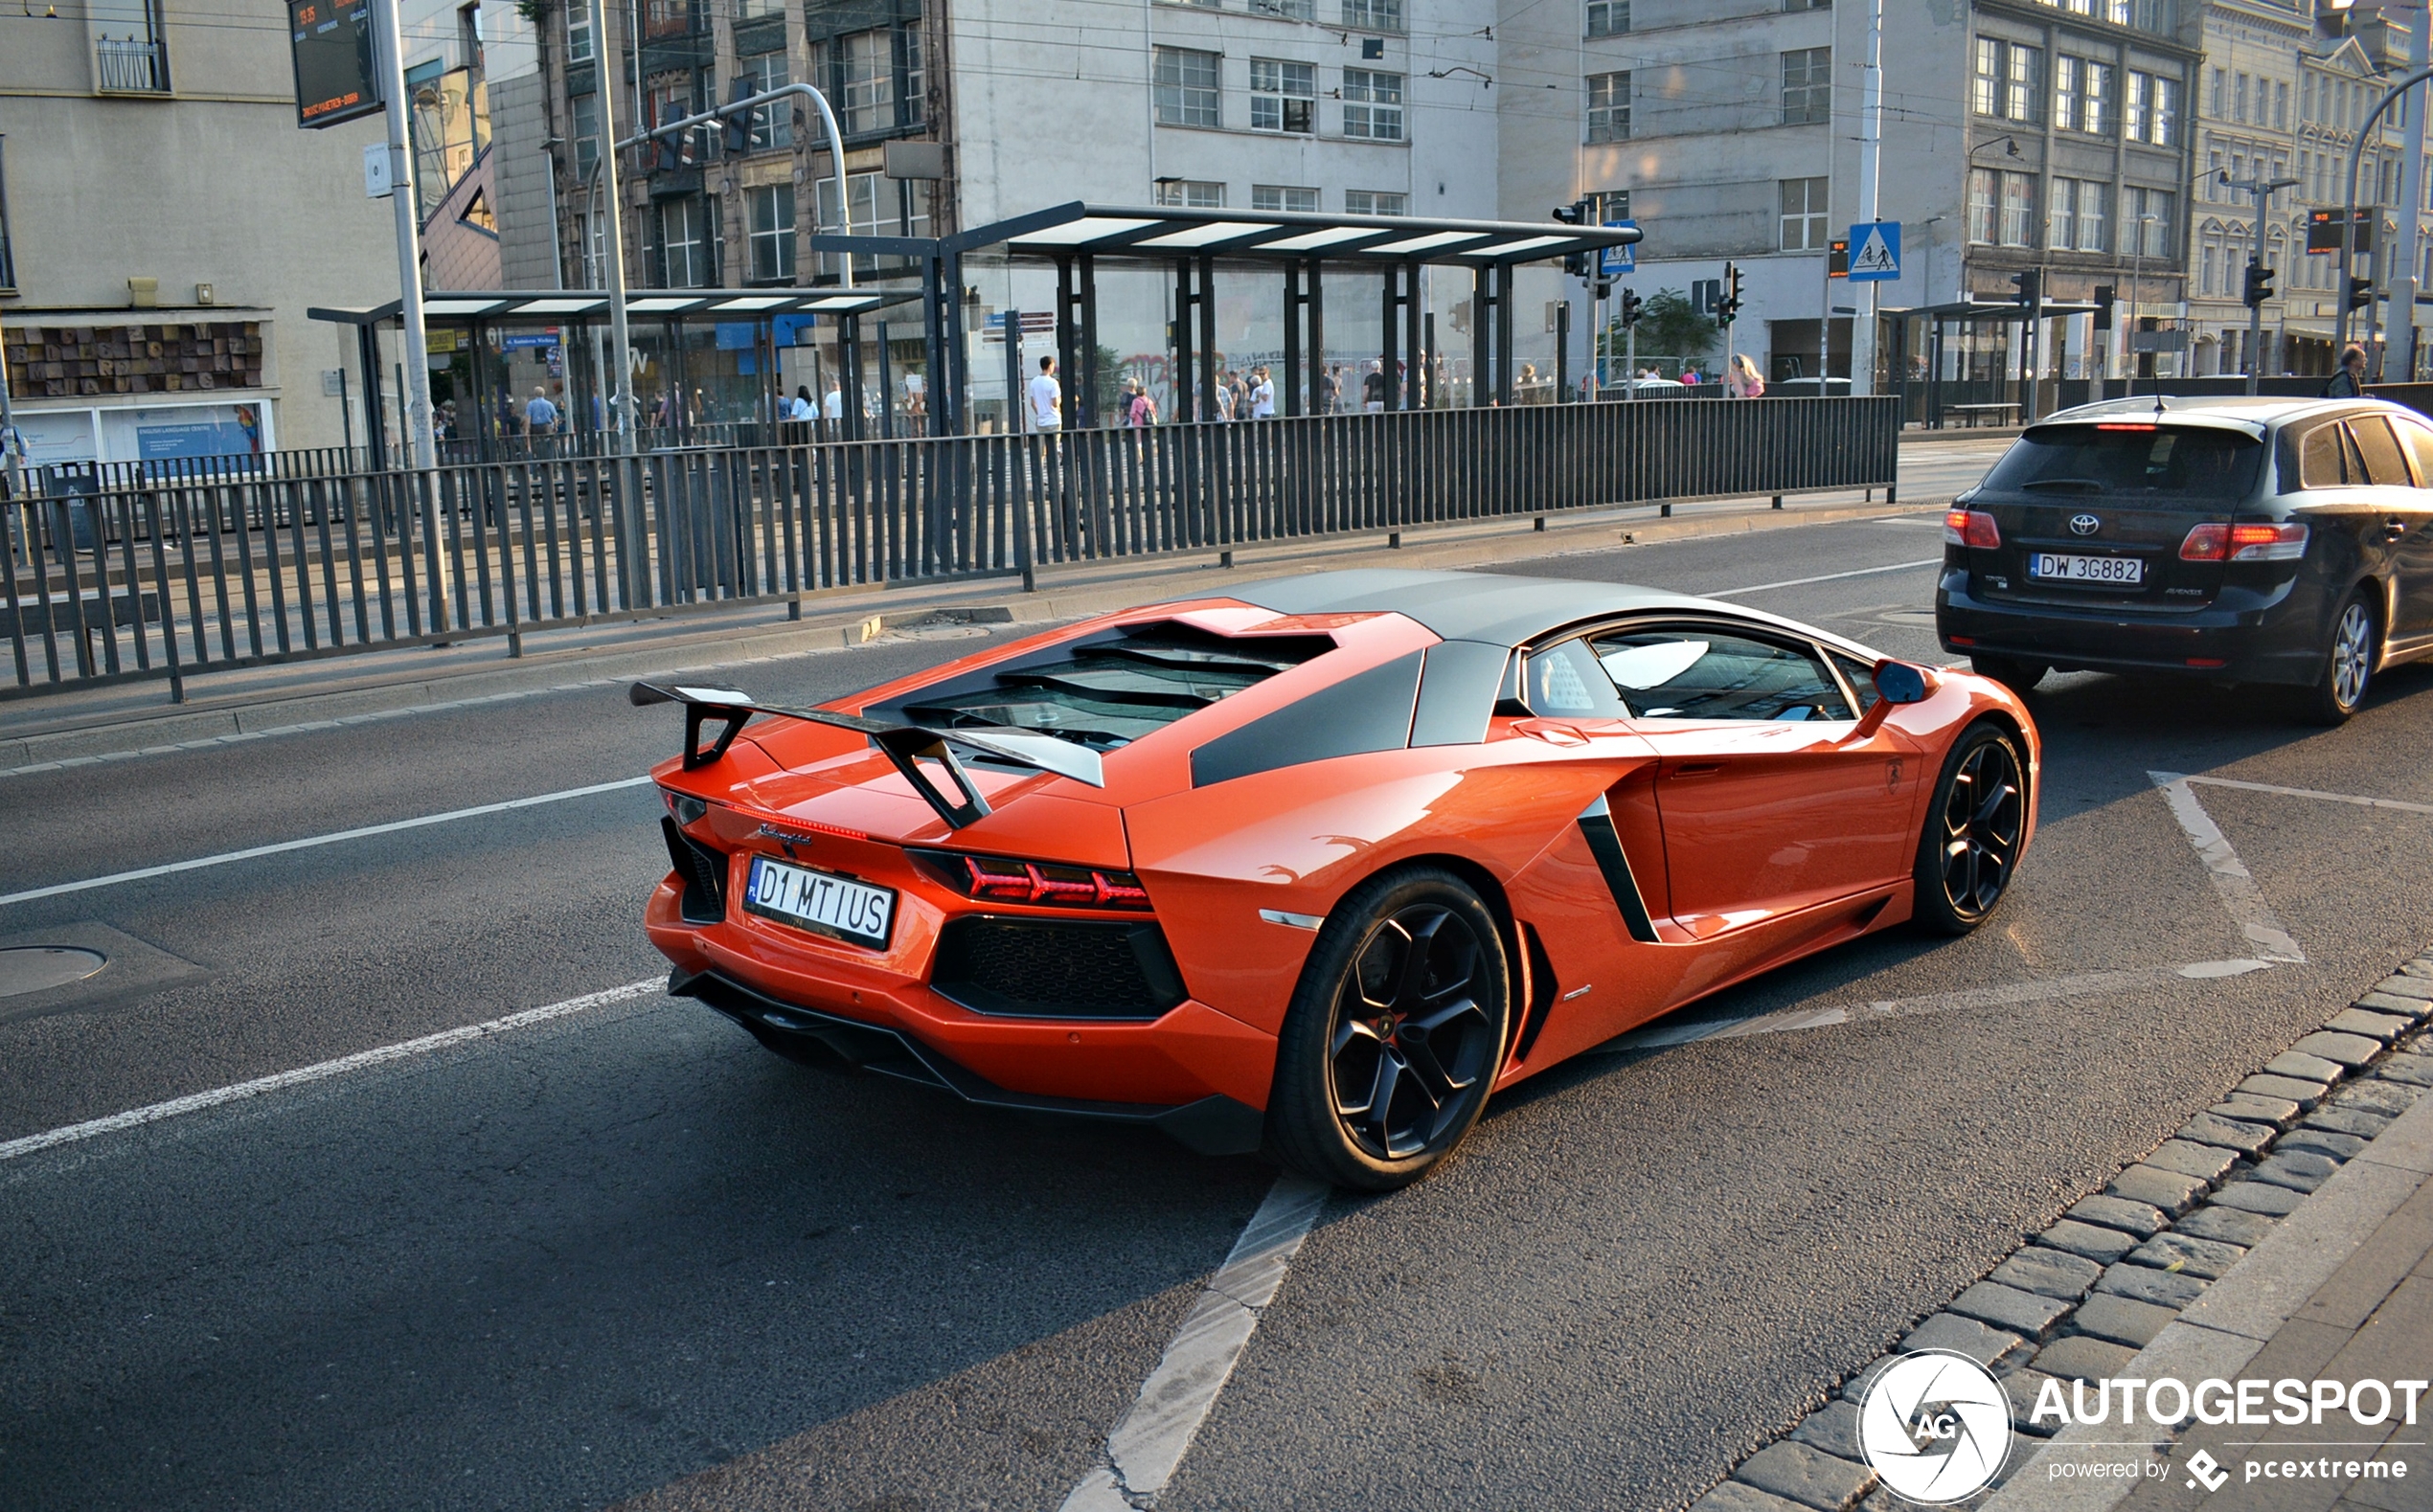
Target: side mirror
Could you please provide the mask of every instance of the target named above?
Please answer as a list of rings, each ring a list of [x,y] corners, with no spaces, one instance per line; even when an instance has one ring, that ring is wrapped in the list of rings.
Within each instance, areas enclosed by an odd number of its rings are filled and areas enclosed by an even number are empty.
[[[1927,697],[1927,687],[1923,671],[1912,665],[1889,659],[1876,666],[1873,674],[1873,682],[1883,702],[1894,705],[1908,705],[1921,702]]]

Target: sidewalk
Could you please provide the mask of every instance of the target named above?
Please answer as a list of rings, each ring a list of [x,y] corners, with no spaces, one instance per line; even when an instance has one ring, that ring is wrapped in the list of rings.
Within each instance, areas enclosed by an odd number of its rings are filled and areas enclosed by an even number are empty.
[[[1043,567],[1030,595],[1011,576],[872,585],[805,595],[793,619],[785,602],[764,602],[643,620],[528,629],[521,658],[511,658],[504,636],[477,636],[442,647],[401,647],[192,676],[185,705],[171,704],[166,680],[135,681],[0,701],[0,774],[64,761],[258,736],[305,725],[478,701],[510,699],[580,686],[839,649],[907,629],[963,623],[1051,623],[1162,598],[1230,592],[1243,584],[1288,574],[1367,567],[1420,568],[1483,567],[1627,545],[1913,513],[1941,507],[1948,491],[1893,505],[1871,490],[1786,498],[1779,510],[1762,496],[1660,506],[1630,506],[1533,517],[1521,515],[1407,530]]]

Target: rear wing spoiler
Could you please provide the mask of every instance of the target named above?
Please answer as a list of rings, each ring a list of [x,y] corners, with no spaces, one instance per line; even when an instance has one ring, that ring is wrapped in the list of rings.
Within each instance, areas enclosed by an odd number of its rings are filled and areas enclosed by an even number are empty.
[[[628,687],[629,703],[638,707],[679,702],[687,711],[683,769],[695,770],[720,759],[751,716],[766,714],[853,731],[867,735],[939,816],[954,828],[966,827],[991,811],[953,751],[956,746],[997,759],[1103,788],[1105,783],[1100,754],[1076,742],[1022,731],[938,730],[828,711],[760,704],[739,690],[636,683]],[[706,751],[701,742],[702,726],[712,720],[723,725]],[[944,786],[923,761],[932,763],[952,786]]]

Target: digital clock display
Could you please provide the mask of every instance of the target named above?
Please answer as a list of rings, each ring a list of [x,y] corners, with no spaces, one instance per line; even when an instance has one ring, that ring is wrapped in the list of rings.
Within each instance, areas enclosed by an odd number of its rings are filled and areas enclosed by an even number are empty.
[[[323,127],[376,112],[383,104],[375,72],[371,0],[287,0],[299,124],[307,128]]]

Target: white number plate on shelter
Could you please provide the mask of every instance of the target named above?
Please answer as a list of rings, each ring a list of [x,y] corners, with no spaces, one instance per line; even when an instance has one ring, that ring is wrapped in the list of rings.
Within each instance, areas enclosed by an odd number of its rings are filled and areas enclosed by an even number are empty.
[[[756,855],[750,865],[744,905],[748,911],[796,927],[876,948],[884,948],[888,941],[897,893],[892,891]]]
[[[2039,580],[2093,584],[2138,585],[2142,583],[2143,559],[2131,556],[2058,554],[2034,552],[2031,555],[2030,575]]]

